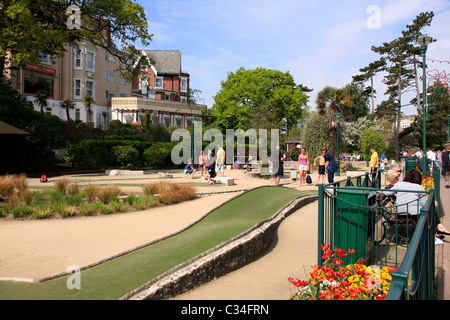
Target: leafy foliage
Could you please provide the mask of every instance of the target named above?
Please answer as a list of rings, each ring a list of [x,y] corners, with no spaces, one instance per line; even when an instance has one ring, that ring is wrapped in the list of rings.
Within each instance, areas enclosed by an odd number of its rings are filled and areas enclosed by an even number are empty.
[[[216,118],[216,122],[219,127],[223,129],[241,129],[246,130],[250,128],[258,129],[259,128],[281,128],[284,120],[288,129],[293,127],[303,115],[303,110],[307,101],[307,97],[295,84],[293,78],[288,72],[284,73],[280,71],[261,68],[257,68],[253,70],[248,70],[241,68],[234,73],[229,71],[227,80],[221,82],[221,90],[215,95],[214,99],[215,103],[212,108],[212,113]]]

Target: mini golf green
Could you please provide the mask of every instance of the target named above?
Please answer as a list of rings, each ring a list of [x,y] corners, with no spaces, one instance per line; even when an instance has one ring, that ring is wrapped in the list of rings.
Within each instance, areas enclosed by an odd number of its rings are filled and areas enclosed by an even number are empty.
[[[252,190],[228,202],[215,210],[202,220],[188,229],[174,236],[144,248],[81,272],[80,277],[81,289],[68,289],[67,284],[68,275],[63,277],[37,284],[30,284],[7,282],[0,282],[0,300],[13,299],[32,300],[43,299],[47,300],[66,299],[92,300],[97,299],[117,299],[159,275],[176,266],[245,231],[262,220],[269,218],[291,201],[301,195],[315,193],[313,192],[301,192],[287,188],[264,187]]]

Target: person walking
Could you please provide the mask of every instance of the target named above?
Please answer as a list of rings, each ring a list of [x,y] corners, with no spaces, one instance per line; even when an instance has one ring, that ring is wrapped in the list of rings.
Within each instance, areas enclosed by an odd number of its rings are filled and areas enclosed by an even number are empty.
[[[379,160],[378,153],[376,152],[376,148],[373,146],[371,146],[370,149],[371,154],[370,163],[370,171],[372,174],[372,181],[375,181],[376,177],[376,171],[378,170]]]
[[[274,174],[275,184],[277,186],[279,186],[280,179],[283,178],[284,172],[283,166],[284,164],[284,155],[282,151],[281,150],[281,145],[279,145],[277,146],[278,158],[278,169],[276,173]]]
[[[441,155],[441,164],[443,169],[445,182],[446,183],[445,188],[449,189],[450,187],[450,145],[448,145],[447,144],[446,149]]]
[[[221,145],[218,146],[217,157],[217,174],[220,170],[222,176],[224,176],[224,172],[225,156],[225,151],[222,147]]]
[[[335,158],[329,151],[328,153],[326,146],[323,146],[321,149],[322,153],[324,153],[325,165],[325,171],[328,176],[328,182],[333,184],[334,180],[334,176],[337,169],[337,166]]]
[[[306,184],[306,175],[309,170],[309,157],[306,153],[306,148],[302,148],[301,151],[301,153],[298,158],[298,163],[300,175],[299,179],[300,183],[300,185],[305,184]]]

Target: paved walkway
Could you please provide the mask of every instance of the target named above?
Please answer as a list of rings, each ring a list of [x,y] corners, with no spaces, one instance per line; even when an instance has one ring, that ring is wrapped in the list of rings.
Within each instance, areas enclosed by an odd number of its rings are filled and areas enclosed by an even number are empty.
[[[317,264],[317,217],[318,205],[317,201],[300,209],[285,219],[279,226],[274,243],[265,255],[253,262],[237,270],[215,280],[174,298],[174,300],[288,300],[292,297],[291,284],[287,281],[288,277],[306,279],[307,275],[311,270],[311,266]]]
[[[450,270],[449,272],[450,264],[450,236],[445,236],[447,237],[443,240],[445,244],[437,246],[436,251],[438,263],[438,267],[442,268],[440,273],[438,275],[438,300],[450,300]],[[441,211],[441,221],[450,231],[450,189],[446,189],[444,180],[441,176],[441,201],[443,212]]]

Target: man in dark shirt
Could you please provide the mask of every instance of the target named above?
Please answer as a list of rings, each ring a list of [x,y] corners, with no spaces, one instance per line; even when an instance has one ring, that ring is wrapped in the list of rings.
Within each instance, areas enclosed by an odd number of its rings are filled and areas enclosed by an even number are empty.
[[[284,174],[283,164],[283,159],[284,155],[282,151],[281,150],[281,145],[277,146],[278,158],[279,162],[278,165],[278,169],[276,173],[274,175],[275,181],[275,185],[278,186],[281,178],[282,178]]]
[[[334,181],[334,175],[337,169],[337,165],[334,156],[330,153],[328,152],[326,147],[324,146],[320,149],[325,152],[324,156],[325,160],[325,170],[328,175],[328,181],[329,183],[333,183]]]

